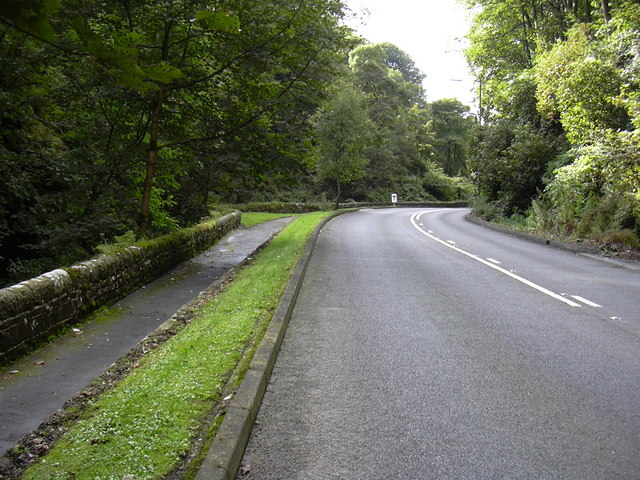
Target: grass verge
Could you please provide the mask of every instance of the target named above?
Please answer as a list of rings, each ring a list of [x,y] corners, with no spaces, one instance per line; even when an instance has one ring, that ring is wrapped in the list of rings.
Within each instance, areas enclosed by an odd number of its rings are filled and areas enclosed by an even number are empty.
[[[240,362],[249,364],[245,352],[258,338],[274,311],[307,240],[314,227],[329,212],[317,212],[298,217],[260,253],[253,264],[241,271],[228,287],[199,310],[185,328],[161,346],[149,353],[127,377],[92,403],[85,413],[54,446],[48,454],[24,473],[23,479],[159,479],[179,467],[201,429],[203,421],[221,400],[232,374]]]
[[[249,227],[254,225],[278,218],[289,217],[295,215],[293,214],[270,213],[258,212],[243,212],[241,215],[241,221],[242,225]]]

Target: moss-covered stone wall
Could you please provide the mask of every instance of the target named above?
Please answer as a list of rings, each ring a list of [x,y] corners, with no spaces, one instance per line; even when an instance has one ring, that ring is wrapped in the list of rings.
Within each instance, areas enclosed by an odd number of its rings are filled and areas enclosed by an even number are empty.
[[[214,221],[208,222],[114,252],[100,255],[90,260],[68,267],[55,270],[7,288],[0,289],[0,365],[18,356],[30,347],[45,340],[66,325],[76,323],[96,309],[113,303],[165,273],[182,261],[189,259],[216,243],[228,232],[240,225],[240,213],[232,213]]]

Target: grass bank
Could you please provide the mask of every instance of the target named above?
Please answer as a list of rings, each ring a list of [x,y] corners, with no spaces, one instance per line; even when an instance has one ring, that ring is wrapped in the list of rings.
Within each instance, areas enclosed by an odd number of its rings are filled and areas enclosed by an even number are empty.
[[[23,479],[159,479],[180,467],[197,437],[203,430],[203,423],[237,378],[233,378],[239,364],[248,364],[247,352],[261,337],[276,307],[309,235],[317,224],[329,212],[317,212],[298,217],[259,254],[253,264],[241,271],[230,285],[195,313],[192,321],[175,336],[143,358],[127,377],[92,403],[85,413],[54,446],[48,454],[24,473]]]
[[[295,214],[279,213],[251,212],[243,212],[241,215],[241,221],[242,225],[248,227],[271,220],[284,217],[289,217]]]

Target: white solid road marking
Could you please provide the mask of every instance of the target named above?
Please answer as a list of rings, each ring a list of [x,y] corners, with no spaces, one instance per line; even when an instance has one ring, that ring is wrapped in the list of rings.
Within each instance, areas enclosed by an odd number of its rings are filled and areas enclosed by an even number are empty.
[[[447,240],[447,244],[448,243],[452,245],[456,245],[456,242],[452,240]]]
[[[454,245],[452,245],[440,239],[421,229],[416,222],[418,221],[423,214],[437,212],[433,211],[416,213],[411,216],[411,224],[421,233],[433,240],[464,255],[500,272],[520,282],[568,305],[574,307],[582,307],[579,303],[574,302],[526,279],[504,269],[488,261],[474,255]]]
[[[596,303],[577,295],[571,295],[571,297],[589,306],[596,308],[602,308],[602,306]]]
[[[488,257],[485,259],[497,265],[501,264],[501,262],[495,259]]]

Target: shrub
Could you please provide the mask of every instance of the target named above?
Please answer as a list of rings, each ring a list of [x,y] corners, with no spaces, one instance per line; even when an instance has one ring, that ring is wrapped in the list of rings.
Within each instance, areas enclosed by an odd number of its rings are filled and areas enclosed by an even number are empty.
[[[129,230],[123,234],[119,236],[115,236],[112,242],[103,243],[95,247],[95,251],[98,253],[108,253],[125,248],[132,245],[136,242],[136,234],[131,230]]]
[[[623,229],[621,230],[613,230],[606,232],[601,236],[599,238],[602,243],[609,244],[615,244],[622,245],[636,249],[640,249],[640,241],[637,236],[632,230],[628,229]]]
[[[500,208],[493,202],[488,201],[486,197],[481,196],[475,198],[472,203],[473,210],[475,214],[481,217],[486,220],[490,221],[495,219],[500,216]]]
[[[469,167],[480,194],[500,210],[500,215],[509,216],[519,211],[526,211],[531,205],[531,201],[543,186],[543,177],[548,163],[556,156],[558,147],[557,140],[530,125],[521,125],[505,119],[489,127],[477,127],[472,143]]]

